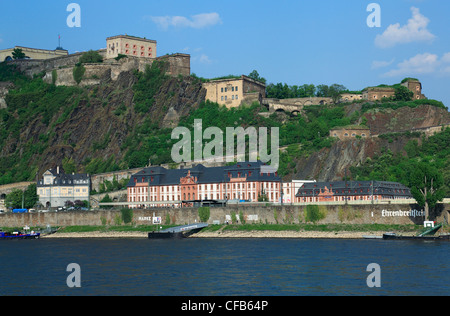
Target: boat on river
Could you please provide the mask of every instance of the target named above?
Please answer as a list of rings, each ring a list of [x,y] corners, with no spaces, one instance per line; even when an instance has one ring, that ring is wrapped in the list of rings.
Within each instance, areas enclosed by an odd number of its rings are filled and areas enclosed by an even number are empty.
[[[0,231],[0,240],[5,240],[24,239],[39,239],[40,237],[40,233],[33,232],[33,231],[29,233],[15,232],[4,232]]]
[[[447,234],[435,235],[439,229],[443,226],[443,224],[439,224],[434,227],[428,228],[426,229],[421,233],[415,236],[410,236],[396,235],[398,234],[392,232],[384,233],[383,235],[383,239],[386,240],[443,240],[450,241],[450,234]]]

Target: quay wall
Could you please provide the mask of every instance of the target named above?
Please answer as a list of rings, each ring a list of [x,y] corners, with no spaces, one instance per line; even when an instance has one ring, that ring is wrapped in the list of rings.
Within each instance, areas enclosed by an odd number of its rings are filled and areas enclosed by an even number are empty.
[[[422,211],[418,205],[405,204],[403,205],[319,205],[319,211],[324,217],[316,223],[323,224],[338,224],[342,223],[351,224],[423,224],[423,217],[407,216],[406,212],[412,210]],[[80,225],[85,226],[116,225],[121,216],[120,210],[99,210],[84,212],[61,212],[14,214],[9,213],[0,215],[0,228],[21,227],[27,225],[31,227],[60,226],[75,226]],[[238,222],[272,224],[287,224],[306,223],[307,206],[262,206],[252,207],[239,205],[221,208],[210,208],[210,216],[208,223],[224,223],[234,218],[233,214],[240,218]],[[157,208],[153,209],[139,209],[133,210],[133,218],[132,222],[136,225],[152,225],[152,217],[160,217],[163,224],[167,224],[167,220],[170,219],[170,224],[183,225],[200,221],[197,208],[185,208],[181,209],[169,208]],[[440,204],[434,218],[438,222],[449,222],[450,204]],[[398,212],[402,210],[403,214]]]

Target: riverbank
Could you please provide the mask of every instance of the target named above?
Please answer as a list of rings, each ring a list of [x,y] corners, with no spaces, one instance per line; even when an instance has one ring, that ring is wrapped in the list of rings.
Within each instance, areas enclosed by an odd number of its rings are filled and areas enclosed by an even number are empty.
[[[148,232],[141,232],[111,231],[107,232],[97,231],[93,231],[91,232],[73,232],[67,233],[61,232],[57,232],[53,234],[47,235],[42,236],[41,238],[54,238],[52,239],[59,238],[148,238]]]
[[[382,225],[378,224],[364,225],[334,224],[306,224],[286,225],[282,224],[274,225],[268,225],[242,224],[240,225],[211,225],[198,233],[191,235],[190,238],[305,238],[328,239],[361,239],[365,236],[381,236],[386,232],[395,232],[404,235],[416,235],[424,228],[416,225]],[[148,238],[148,232],[159,229],[155,226],[127,226],[74,226],[59,228],[56,233],[42,236],[42,238]],[[162,229],[167,228],[171,226],[163,226]],[[449,230],[447,226],[443,231]]]
[[[188,238],[304,238],[327,239],[361,239],[368,235],[372,236],[377,235],[372,232],[332,232],[310,231],[299,232],[295,231],[225,231],[223,232],[200,232],[192,235]],[[148,238],[148,232],[99,232],[83,232],[61,233],[56,233],[44,236],[41,238]]]
[[[288,238],[311,239],[362,239],[366,236],[381,236],[382,234],[378,233],[376,234],[372,232],[334,232],[312,231],[226,231],[222,232],[200,232],[192,236],[195,238]]]

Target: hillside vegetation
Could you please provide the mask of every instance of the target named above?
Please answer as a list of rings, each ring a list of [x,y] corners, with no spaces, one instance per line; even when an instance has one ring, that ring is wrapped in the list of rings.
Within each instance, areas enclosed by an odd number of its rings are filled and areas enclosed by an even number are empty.
[[[8,81],[14,84],[6,98],[7,109],[0,109],[0,184],[23,181],[33,181],[47,169],[58,164],[69,170],[80,172],[97,173],[146,166],[150,161],[152,165],[172,162],[170,148],[179,140],[171,140],[172,126],[184,126],[192,130],[194,119],[202,119],[203,130],[214,125],[225,131],[226,127],[278,127],[281,147],[279,174],[287,180],[293,178],[327,180],[340,180],[344,178],[399,181],[408,184],[408,173],[418,162],[427,162],[442,173],[446,182],[445,191],[450,196],[450,158],[450,129],[429,138],[423,137],[421,133],[405,133],[400,131],[427,125],[450,123],[449,113],[442,103],[430,100],[376,103],[362,102],[332,106],[321,105],[305,107],[300,116],[291,116],[280,113],[260,115],[268,110],[263,106],[256,104],[230,109],[211,102],[204,102],[205,93],[197,76],[171,78],[164,74],[164,63],[155,63],[144,72],[132,72],[122,73],[117,81],[106,82],[98,86],[86,87],[77,86],[73,87],[57,86],[43,82],[42,77],[27,78],[5,64],[0,62],[0,81]],[[372,130],[389,132],[386,136],[342,142],[328,136],[332,128],[349,125],[366,125]],[[168,122],[168,112],[176,114],[177,118]]]

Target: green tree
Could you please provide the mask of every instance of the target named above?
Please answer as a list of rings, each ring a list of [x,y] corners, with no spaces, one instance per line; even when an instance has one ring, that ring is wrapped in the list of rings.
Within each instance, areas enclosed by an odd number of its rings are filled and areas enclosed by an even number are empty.
[[[414,93],[404,86],[399,86],[395,88],[395,92],[394,99],[396,101],[411,101],[413,97]]]
[[[12,56],[14,60],[23,59],[27,57],[24,52],[23,52],[21,48],[15,48],[12,53]]]
[[[248,76],[248,77],[261,82],[264,83],[266,83],[266,79],[262,77],[261,78],[257,70],[253,70]]]
[[[90,51],[83,53],[79,60],[80,63],[99,63],[103,62],[103,58],[97,51],[91,50]]]
[[[425,219],[429,219],[430,213],[430,209],[433,209],[438,202],[443,200],[445,195],[443,187],[444,183],[442,174],[439,170],[427,163],[423,162],[419,162],[414,167],[410,175],[409,184],[413,196],[420,206],[424,207],[425,213]]]
[[[341,98],[342,92],[346,90],[347,90],[345,86],[337,84],[334,84],[330,86],[328,90],[329,98],[330,96],[335,104],[338,103]]]
[[[207,222],[209,220],[210,216],[210,208],[208,207],[200,207],[198,210],[198,214],[201,221],[202,222]]]
[[[27,187],[27,189],[23,191],[18,189],[14,189],[11,193],[6,196],[5,203],[7,207],[18,208],[22,208],[22,203],[24,208],[33,208],[39,199],[39,197],[37,194],[36,184],[32,184]]]
[[[316,96],[319,97],[328,97],[329,95],[329,86],[327,85],[321,84],[323,85],[318,85],[316,91]]]
[[[9,208],[21,208],[22,206],[22,201],[24,192],[21,190],[17,189],[13,189],[12,192],[7,195],[5,199],[5,205]]]
[[[39,196],[37,194],[37,185],[34,183],[28,186],[24,193],[24,204],[25,208],[33,208],[39,200]]]

